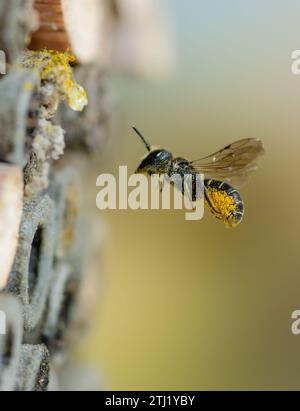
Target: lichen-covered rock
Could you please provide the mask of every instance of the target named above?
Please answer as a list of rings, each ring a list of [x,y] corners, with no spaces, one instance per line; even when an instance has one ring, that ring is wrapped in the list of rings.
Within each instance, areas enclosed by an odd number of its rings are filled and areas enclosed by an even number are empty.
[[[39,324],[45,311],[45,307],[52,275],[54,248],[54,208],[52,200],[47,196],[38,196],[31,199],[25,203],[23,213],[19,236],[19,241],[16,256],[13,267],[9,277],[7,291],[18,297],[23,305],[23,315],[25,332],[32,332]]]
[[[40,51],[33,51],[27,50],[22,60],[22,66],[27,69],[38,71],[41,80],[42,94],[43,98],[42,105],[47,108],[49,118],[53,117],[57,109],[58,104],[65,99],[71,108],[76,111],[82,111],[88,103],[87,94],[83,87],[76,82],[73,76],[73,71],[70,64],[75,62],[76,58],[67,52],[63,53],[46,50]]]
[[[37,93],[40,83],[37,73],[19,68],[15,68],[8,73],[0,83],[0,127],[1,131],[0,146],[0,161],[3,161],[24,166],[28,160],[28,153],[33,133],[37,123],[39,102]]]
[[[50,368],[50,358],[49,353],[45,345],[23,345],[21,351],[21,356],[19,364],[18,377],[16,391],[47,391],[49,382]]]
[[[63,155],[65,146],[64,131],[60,126],[53,125],[51,122],[45,119],[39,119],[32,145],[30,158],[24,170],[25,194],[27,197],[32,196],[36,193],[48,187],[48,178],[51,164],[54,160],[58,160]]]
[[[40,80],[40,85],[38,89],[38,93],[40,104],[37,117],[37,123],[31,138],[30,155],[24,171],[25,189],[25,195],[29,197],[47,188],[50,168],[53,161],[58,160],[64,152],[65,144],[65,132],[61,126],[54,124],[53,119],[61,102],[67,100],[69,107],[75,111],[82,111],[88,103],[87,94],[83,87],[74,80],[73,73],[70,63],[74,61],[74,57],[67,53],[62,53],[43,50],[37,52],[31,51],[26,51],[22,60],[22,67],[33,72],[37,73]]]
[[[55,257],[57,261],[63,261],[68,259],[76,246],[80,235],[79,230],[80,202],[80,192],[78,179],[78,175],[73,167],[68,167],[56,171],[52,174],[48,192],[55,205]]]

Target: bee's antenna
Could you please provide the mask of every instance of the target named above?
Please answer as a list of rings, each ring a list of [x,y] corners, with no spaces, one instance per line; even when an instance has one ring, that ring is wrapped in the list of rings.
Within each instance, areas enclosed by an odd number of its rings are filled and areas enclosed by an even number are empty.
[[[151,147],[149,143],[148,145],[148,143],[143,136],[135,126],[132,127],[133,129],[141,139],[149,152],[151,151]]]

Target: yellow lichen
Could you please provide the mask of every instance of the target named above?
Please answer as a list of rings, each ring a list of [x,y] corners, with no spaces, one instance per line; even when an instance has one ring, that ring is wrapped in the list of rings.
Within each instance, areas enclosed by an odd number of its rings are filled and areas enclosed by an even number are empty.
[[[81,86],[74,80],[72,68],[70,64],[75,62],[76,58],[68,52],[63,53],[50,50],[44,50],[40,51],[27,51],[22,65],[28,68],[38,70],[40,77],[42,81],[54,83],[57,87],[61,95],[65,98],[72,109],[76,111],[82,111],[88,103],[88,99],[87,94],[83,87]]]
[[[75,111],[82,111],[84,108],[88,103],[87,93],[86,92],[83,87],[78,84],[73,82],[68,91],[68,98],[67,98],[69,106]]]
[[[237,210],[237,206],[235,203],[235,199],[231,196],[225,191],[219,190],[215,188],[208,188],[209,199],[213,208],[211,208],[207,201],[206,204],[210,210],[212,214],[221,220],[227,225],[231,227],[235,227],[235,219],[234,214]]]
[[[33,83],[29,82],[25,82],[23,85],[23,90],[25,91],[29,91],[29,92],[33,90],[34,87]]]

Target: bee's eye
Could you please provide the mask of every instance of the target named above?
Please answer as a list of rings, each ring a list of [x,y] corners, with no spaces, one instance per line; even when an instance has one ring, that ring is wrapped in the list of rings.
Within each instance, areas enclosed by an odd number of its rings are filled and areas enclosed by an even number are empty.
[[[144,161],[148,163],[149,164],[158,163],[162,163],[170,160],[172,157],[171,153],[165,150],[154,150],[148,155]]]
[[[150,153],[148,157],[149,161],[162,162],[170,160],[172,158],[172,154],[165,150],[156,150],[151,153]]]
[[[143,160],[138,169],[139,170],[143,170],[149,168],[158,167],[166,164],[172,160],[172,154],[166,150],[155,150],[151,152],[150,152],[147,157]]]

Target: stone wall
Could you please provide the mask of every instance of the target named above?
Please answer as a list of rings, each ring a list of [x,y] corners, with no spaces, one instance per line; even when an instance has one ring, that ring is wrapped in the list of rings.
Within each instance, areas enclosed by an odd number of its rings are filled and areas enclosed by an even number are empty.
[[[42,17],[37,11],[45,10],[51,2],[44,0],[37,0],[35,6],[33,0],[0,0],[0,50],[5,52],[7,67],[6,74],[0,78],[0,391],[44,391],[50,389],[59,389],[57,376],[64,366],[66,354],[74,335],[81,330],[75,313],[85,269],[88,221],[81,211],[80,195],[82,191],[74,156],[84,156],[101,154],[105,143],[109,137],[113,115],[109,99],[110,87],[106,77],[109,72],[118,70],[124,72],[148,75],[152,65],[155,73],[163,67],[165,56],[163,47],[159,58],[159,43],[150,46],[156,47],[156,57],[149,60],[148,44],[143,43],[148,29],[154,30],[153,20],[148,22],[147,11],[152,9],[148,0],[137,10],[132,7],[132,0],[96,0],[99,17],[99,48],[85,53],[81,38],[71,31],[62,42],[58,42],[60,16],[51,25],[51,10]],[[52,4],[72,7],[72,0],[52,0]],[[135,25],[133,15],[139,11],[140,24],[144,19],[146,24]],[[72,57],[73,50],[78,51],[78,57],[76,61]],[[156,31],[160,29],[154,13]],[[67,47],[60,51],[61,44]]]

